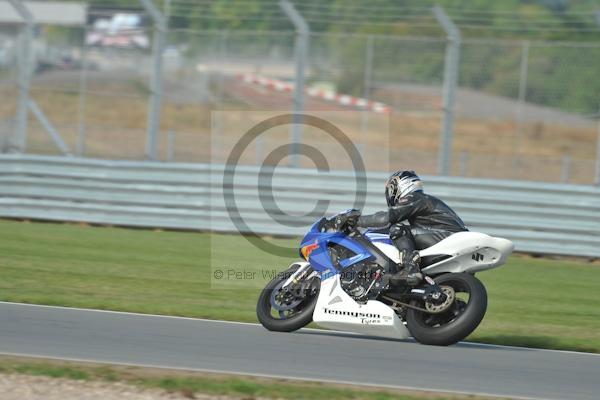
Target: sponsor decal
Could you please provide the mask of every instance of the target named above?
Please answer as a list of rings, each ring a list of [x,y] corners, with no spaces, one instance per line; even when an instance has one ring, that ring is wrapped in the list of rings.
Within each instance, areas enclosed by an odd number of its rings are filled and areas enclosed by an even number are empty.
[[[475,253],[472,255],[472,259],[478,262],[480,262],[484,260],[484,255],[479,253]]]
[[[369,313],[365,313],[353,311],[338,310],[328,309],[330,308],[325,308],[323,309],[326,314],[330,314],[344,316],[348,316],[358,318],[374,318],[381,319],[381,315],[379,314]]]
[[[362,318],[361,321],[362,324],[370,325],[373,324],[380,324],[382,320],[376,319]]]
[[[366,313],[354,311],[336,310],[331,309],[327,308],[323,308],[323,312],[326,314],[345,316],[353,317],[359,319],[361,324],[369,325],[374,324],[380,324],[385,323],[389,324],[389,321],[393,321],[393,317],[387,315],[381,316],[380,314],[372,313]]]

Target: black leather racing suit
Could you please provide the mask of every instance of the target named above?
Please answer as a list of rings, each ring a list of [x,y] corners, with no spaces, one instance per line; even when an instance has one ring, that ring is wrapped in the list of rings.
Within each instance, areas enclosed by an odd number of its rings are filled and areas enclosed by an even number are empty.
[[[420,191],[415,191],[402,199],[394,206],[385,211],[378,212],[374,214],[360,216],[357,223],[358,226],[368,228],[383,228],[382,230],[389,230],[389,235],[393,242],[400,251],[404,250],[411,252],[427,248],[435,244],[454,233],[468,230],[463,222],[451,208],[439,199]],[[407,221],[409,226],[402,224],[403,221]]]

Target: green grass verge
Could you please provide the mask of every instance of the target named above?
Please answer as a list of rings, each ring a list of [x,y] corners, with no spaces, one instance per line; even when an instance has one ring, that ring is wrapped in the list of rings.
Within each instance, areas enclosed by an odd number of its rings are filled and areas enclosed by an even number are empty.
[[[385,389],[350,387],[344,387],[340,385],[285,380],[175,371],[136,367],[108,366],[93,364],[56,361],[32,360],[24,358],[0,357],[0,373],[10,374],[12,373],[90,381],[122,382],[144,388],[154,388],[163,389],[169,392],[178,392],[192,399],[195,394],[224,395],[247,399],[261,398],[276,399],[289,399],[340,400],[347,399],[380,400],[421,400],[425,398],[443,400],[483,400],[488,398],[464,395],[451,395],[432,392],[404,391]]]
[[[272,256],[250,245],[242,236],[139,230],[59,224],[0,221],[0,300],[21,302],[244,321],[255,321],[255,303],[259,292],[265,281],[260,272],[281,269],[296,257],[296,240],[272,240],[276,244],[289,247],[290,258]],[[590,263],[529,258],[522,256],[513,256],[507,265],[478,275],[488,288],[489,306],[486,318],[469,340],[520,346],[600,352],[600,265]],[[228,271],[242,272],[257,272],[254,277],[228,277]],[[219,280],[212,278],[217,270],[223,271],[225,276]]]

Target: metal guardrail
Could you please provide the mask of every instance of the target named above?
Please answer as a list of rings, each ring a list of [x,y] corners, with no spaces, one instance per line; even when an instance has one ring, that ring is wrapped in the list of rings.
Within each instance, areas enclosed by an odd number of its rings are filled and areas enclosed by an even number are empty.
[[[235,232],[237,219],[230,217],[223,194],[224,165],[118,161],[39,156],[0,155],[0,217],[70,221],[129,226]],[[567,185],[444,177],[425,177],[426,191],[442,198],[458,212],[470,229],[514,240],[517,251],[595,257],[600,257],[600,189],[589,186]],[[339,171],[322,174],[306,169],[277,168],[271,184],[274,201],[263,196],[270,188],[258,185],[259,168],[238,165],[235,173],[234,188],[235,202],[244,221],[255,233],[277,235],[301,235],[318,216],[310,213],[318,199],[327,200],[329,213],[352,207],[355,196],[356,183],[354,173]],[[367,174],[365,212],[385,209],[383,186],[386,174]],[[280,210],[294,210],[294,215],[288,215]],[[286,225],[273,221],[273,214]]]

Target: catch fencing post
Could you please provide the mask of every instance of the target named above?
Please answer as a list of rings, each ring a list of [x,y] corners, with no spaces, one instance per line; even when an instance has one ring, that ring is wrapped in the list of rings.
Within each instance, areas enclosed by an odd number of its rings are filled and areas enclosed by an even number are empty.
[[[460,31],[440,6],[435,6],[432,10],[438,22],[443,28],[447,35],[447,43],[445,55],[443,93],[443,120],[441,132],[441,140],[439,153],[438,170],[438,175],[449,175],[451,171],[451,163],[453,132],[455,91],[457,86],[461,39]]]
[[[295,62],[295,81],[293,105],[294,118],[291,130],[291,150],[290,154],[292,167],[299,167],[299,145],[302,141],[302,128],[301,124],[303,120],[302,115],[304,111],[305,65],[307,61],[310,30],[307,23],[291,2],[287,0],[280,0],[279,5],[283,11],[293,24],[296,29],[295,36],[294,54]]]
[[[21,0],[8,0],[23,20],[25,24],[20,35],[20,41],[18,63],[19,68],[18,85],[19,92],[16,116],[16,136],[11,136],[9,147],[20,153],[25,152],[27,143],[28,117],[29,97],[32,69],[32,61],[31,46],[34,34],[35,22],[32,14]]]
[[[140,2],[145,9],[151,16],[154,22],[153,41],[153,51],[152,55],[153,63],[150,84],[151,95],[148,107],[147,134],[146,151],[146,157],[151,160],[158,160],[158,138],[160,127],[161,108],[162,98],[162,76],[163,50],[165,42],[165,36],[167,29],[167,20],[153,2],[152,0],[140,0]]]
[[[522,42],[522,46],[519,79],[518,98],[516,120],[516,135],[514,147],[515,154],[519,153],[521,145],[523,133],[524,113],[524,108],[526,97],[528,70],[528,66],[530,43],[529,39]]]
[[[597,115],[597,140],[596,159],[595,183],[596,186],[600,186],[600,109]]]
[[[85,155],[86,137],[86,121],[87,81],[88,59],[88,52],[86,40],[88,33],[88,27],[86,26],[83,31],[83,40],[81,52],[81,67],[79,83],[78,120],[78,134],[76,146],[76,155],[81,156]]]
[[[218,47],[219,61],[222,65],[218,73],[216,92],[216,96],[217,110],[223,107],[223,106],[225,75],[225,65],[227,57],[228,36],[228,31],[221,31],[220,34]],[[223,121],[222,112],[212,113],[212,126],[213,138],[220,141],[221,140]],[[217,146],[217,150],[221,147]]]
[[[373,61],[373,43],[374,39],[373,35],[368,35],[366,40],[365,57],[365,63],[363,89],[363,97],[366,101],[370,98],[371,84]],[[369,113],[366,109],[361,112],[361,130],[363,137],[363,142],[366,145],[367,141],[366,134],[367,136],[368,126]]]
[[[70,150],[56,129],[50,122],[41,109],[30,96],[31,79],[34,69],[34,58],[32,52],[32,45],[34,37],[35,21],[31,12],[21,0],[9,0],[10,3],[25,23],[20,36],[19,56],[18,59],[19,75],[18,80],[19,94],[16,118],[17,122],[16,137],[12,136],[9,148],[21,153],[25,152],[27,145],[28,123],[28,111],[31,110],[34,116],[51,137],[54,142],[63,154],[70,156]]]

